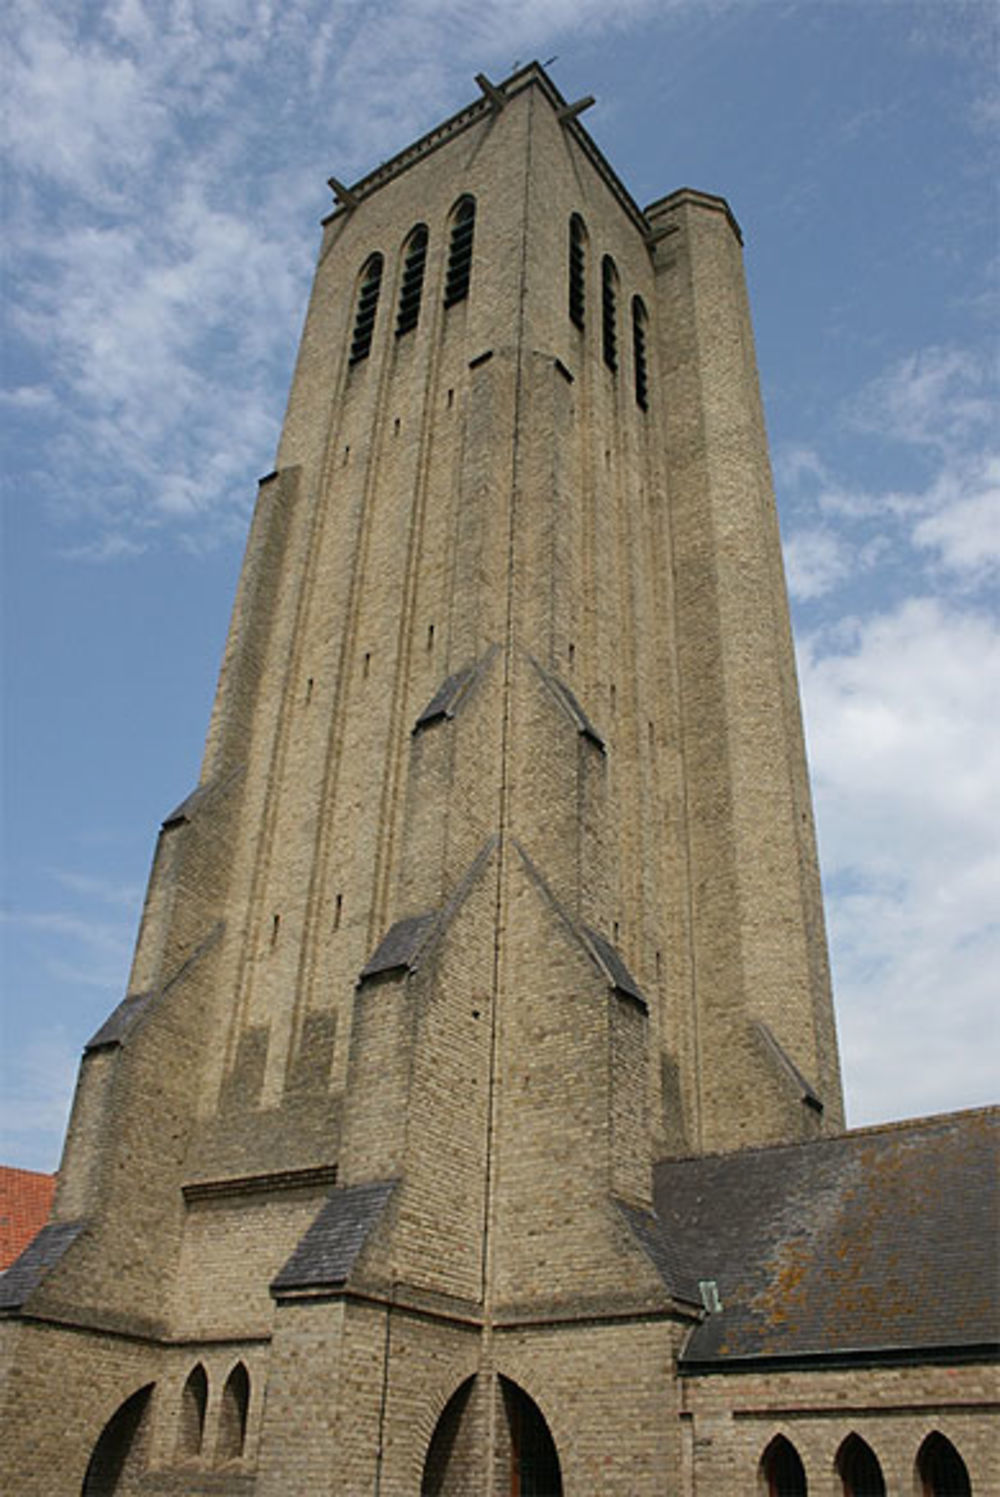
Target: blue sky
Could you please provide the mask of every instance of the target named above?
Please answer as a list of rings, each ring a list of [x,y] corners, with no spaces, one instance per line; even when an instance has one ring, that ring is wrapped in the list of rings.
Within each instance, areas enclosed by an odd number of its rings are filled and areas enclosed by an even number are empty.
[[[9,0],[3,35],[10,149],[5,194],[3,414],[4,756],[3,1054],[0,1075],[0,1160],[32,1168],[55,1168],[81,1046],[121,995],[158,822],[193,787],[257,477],[270,470],[332,173],[348,183],[476,96],[475,71],[499,78],[537,56],[568,98],[596,94],[586,125],[641,204],[684,184],[726,195],[742,225],[792,596],[819,828],[850,1121],[857,1124],[981,1103],[997,1096],[1000,851],[997,360],[998,169],[997,23],[992,5],[974,0],[515,0],[47,0]]]

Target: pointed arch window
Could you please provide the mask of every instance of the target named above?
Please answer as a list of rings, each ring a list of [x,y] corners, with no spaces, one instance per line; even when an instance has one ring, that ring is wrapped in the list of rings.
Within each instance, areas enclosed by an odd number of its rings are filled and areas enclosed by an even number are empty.
[[[971,1497],[971,1483],[965,1463],[955,1446],[943,1435],[936,1431],[929,1434],[920,1447],[917,1459],[917,1470],[923,1497]]]
[[[467,195],[459,199],[452,213],[448,263],[446,277],[444,304],[446,308],[468,298],[470,284],[476,208],[475,200]]]
[[[582,330],[585,325],[586,300],[585,289],[587,233],[583,220],[579,214],[574,213],[570,218],[569,233],[569,289],[568,308],[571,321]]]
[[[777,1435],[767,1447],[761,1461],[761,1469],[767,1497],[807,1497],[807,1483],[803,1464],[793,1444],[782,1435]]]
[[[648,410],[647,318],[646,308],[640,296],[634,296],[632,302],[633,359],[635,399],[638,406],[644,411]]]
[[[378,252],[369,257],[362,270],[349,361],[352,366],[368,357],[370,353],[383,272],[383,256]]]
[[[181,1459],[197,1457],[201,1452],[204,1434],[205,1419],[208,1399],[208,1380],[204,1367],[199,1362],[192,1370],[185,1383],[182,1393],[177,1448],[178,1455]]]
[[[243,1362],[238,1362],[230,1372],[225,1384],[222,1397],[216,1457],[219,1464],[241,1458],[244,1451],[250,1394],[250,1379]]]
[[[428,243],[428,231],[426,226],[421,224],[413,229],[404,246],[404,262],[396,324],[396,338],[401,337],[415,328],[418,324],[425,273]]]
[[[602,261],[602,343],[604,363],[614,373],[617,369],[617,316],[618,274],[613,259],[606,254]]]
[[[870,1446],[856,1434],[851,1434],[844,1441],[839,1449],[836,1461],[836,1468],[843,1486],[844,1497],[885,1497],[885,1483],[879,1462]]]

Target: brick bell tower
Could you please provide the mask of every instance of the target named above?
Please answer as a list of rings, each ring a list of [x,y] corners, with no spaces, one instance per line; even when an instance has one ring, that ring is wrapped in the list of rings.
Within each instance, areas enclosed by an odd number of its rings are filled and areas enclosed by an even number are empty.
[[[640,211],[580,124],[579,115],[534,63],[498,86],[350,189],[335,184],[275,471],[262,481],[198,789],[162,824],[128,994],[85,1049],[52,1222],[3,1282],[8,1444],[19,1493],[490,1494],[653,1494],[680,1465],[673,1366],[700,1308],[697,1265],[678,1263],[651,1203],[657,1157],[803,1138],[844,1127],[818,875],[781,559],[736,222],[723,199],[683,189]]]

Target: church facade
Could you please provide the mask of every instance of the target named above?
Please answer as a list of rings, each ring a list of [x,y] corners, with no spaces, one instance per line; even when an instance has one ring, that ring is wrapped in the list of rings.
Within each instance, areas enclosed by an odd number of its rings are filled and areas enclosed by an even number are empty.
[[[335,185],[276,463],[261,484],[198,788],[162,823],[127,995],[85,1048],[51,1222],[0,1282],[5,1490],[21,1495],[166,1493],[608,1497],[997,1492],[996,1116],[988,1110],[845,1134],[817,858],[781,556],[736,219],[722,198],[684,188],[640,210],[544,70],[532,63],[481,98],[352,187]]]

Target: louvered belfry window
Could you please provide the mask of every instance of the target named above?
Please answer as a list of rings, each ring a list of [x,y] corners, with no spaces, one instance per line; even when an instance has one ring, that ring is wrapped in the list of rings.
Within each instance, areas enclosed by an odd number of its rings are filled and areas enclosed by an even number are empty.
[[[636,296],[632,300],[634,378],[636,403],[645,412],[648,408],[647,327],[647,316],[644,304],[640,297]]]
[[[368,357],[371,347],[383,270],[383,256],[377,253],[372,255],[366,263],[362,272],[349,363],[353,365]]]
[[[467,298],[470,284],[475,218],[475,202],[470,196],[460,199],[453,213],[444,299],[444,307],[449,307]]]
[[[605,256],[602,262],[602,341],[604,362],[611,371],[617,371],[617,287],[618,277],[614,262],[610,256]]]
[[[577,214],[573,214],[570,220],[569,243],[569,315],[571,320],[578,328],[583,329],[585,324],[585,276],[586,254],[586,231],[582,218]]]
[[[403,273],[401,283],[395,336],[400,337],[414,329],[418,324],[426,264],[428,241],[428,231],[425,225],[419,225],[411,233],[406,243]]]

